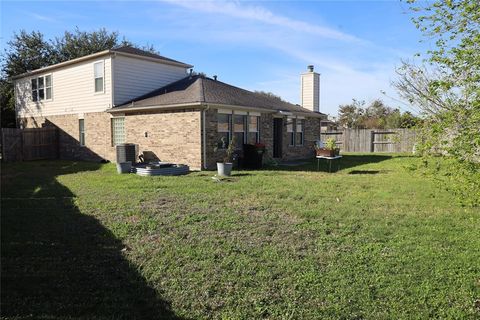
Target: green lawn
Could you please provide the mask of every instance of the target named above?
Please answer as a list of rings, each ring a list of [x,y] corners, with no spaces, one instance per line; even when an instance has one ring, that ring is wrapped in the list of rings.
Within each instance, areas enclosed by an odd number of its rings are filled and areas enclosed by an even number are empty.
[[[74,162],[33,162],[2,165],[1,256],[1,311],[4,318],[53,319],[163,319],[260,319],[472,319],[480,317],[480,213],[478,209],[461,208],[449,193],[437,187],[432,180],[409,168],[420,162],[417,158],[405,156],[351,154],[343,158],[337,173],[316,172],[316,163],[297,167],[279,167],[261,171],[237,171],[231,180],[219,182],[212,181],[213,172],[198,172],[178,177],[141,177],[134,175],[118,175],[114,165]]]

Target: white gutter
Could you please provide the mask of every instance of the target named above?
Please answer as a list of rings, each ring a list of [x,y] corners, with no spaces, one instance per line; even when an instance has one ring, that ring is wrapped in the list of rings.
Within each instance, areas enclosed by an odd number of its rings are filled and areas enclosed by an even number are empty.
[[[219,104],[215,104],[209,103],[209,106],[216,108],[223,108],[237,110],[239,109],[247,111],[253,111],[263,113],[275,113],[278,111],[262,108],[249,107],[245,106],[237,105]]]
[[[194,67],[191,65],[180,62],[173,61],[167,60],[168,58],[163,59],[157,58],[128,53],[119,51],[115,51],[114,49],[110,50],[110,51],[119,55],[139,59],[165,64],[176,66],[178,66],[186,69]]]
[[[104,51],[99,52],[89,55],[70,60],[52,65],[48,66],[38,69],[26,72],[16,76],[11,77],[12,81],[13,80],[25,77],[30,76],[48,71],[73,64],[84,61],[89,60],[108,54],[112,51],[108,50],[104,50]]]
[[[111,69],[110,72],[111,70],[111,108],[115,107],[114,106],[115,98],[115,92],[114,87],[115,89],[114,67],[114,63],[116,55],[114,52],[110,59],[111,61],[110,65]]]
[[[297,115],[308,117],[322,118],[322,115],[320,113],[314,112],[311,113],[300,110],[298,111],[290,111],[276,110],[261,108],[249,107],[238,105],[216,104],[208,104],[212,107],[217,108],[222,108],[236,110],[240,109],[241,110],[249,111],[253,111],[261,113],[269,113],[280,116],[295,115],[299,114]]]
[[[135,111],[148,111],[153,110],[151,111],[160,110],[167,110],[186,107],[190,108],[191,107],[202,106],[206,105],[199,102],[190,103],[178,104],[161,105],[145,106],[139,106],[135,107],[133,101],[129,106],[125,107],[120,107],[109,110],[106,112],[112,113],[119,112],[126,113],[124,112]]]
[[[202,136],[203,144],[203,168],[206,169],[207,169],[207,148],[206,143],[207,145],[206,132],[206,111],[209,110],[209,106],[207,105],[206,104],[206,108],[202,110],[202,114],[203,138]]]
[[[278,110],[278,114],[288,116],[292,116],[293,114],[292,112],[284,111],[280,110],[279,112]]]
[[[14,97],[15,116],[15,120],[16,128],[19,128],[19,116],[17,106],[17,98],[16,81],[14,80],[11,82],[13,83]],[[4,152],[3,154],[2,152],[2,158],[3,156]],[[1,144],[4,145],[4,143]]]
[[[165,64],[182,67],[186,69],[188,68],[192,68],[193,66],[185,63],[172,61],[169,60],[156,58],[133,54],[121,52],[114,49],[105,50],[92,54],[59,63],[30,71],[12,77],[9,79],[13,80],[25,77],[30,76],[66,66],[80,62],[93,59],[105,55],[111,55],[116,54],[137,59],[145,60]]]

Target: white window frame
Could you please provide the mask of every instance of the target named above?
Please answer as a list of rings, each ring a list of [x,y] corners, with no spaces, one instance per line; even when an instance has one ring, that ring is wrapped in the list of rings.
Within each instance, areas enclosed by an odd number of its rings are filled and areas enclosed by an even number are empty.
[[[247,117],[248,117],[246,113],[244,114],[234,113],[236,114],[233,114],[231,122],[232,122],[232,126],[231,129],[232,133],[232,137],[237,133],[243,133],[243,134],[242,149],[244,144],[246,143],[247,135],[247,127],[248,121]],[[235,131],[235,117],[242,117],[243,119],[243,130],[242,132],[238,131]]]
[[[38,103],[43,101],[45,102],[54,100],[53,99],[53,78],[52,73],[48,73],[50,74],[45,74],[41,76],[36,76],[31,78],[30,80],[31,92],[31,96],[32,102]],[[43,78],[43,82],[44,98],[40,100],[38,84],[38,79],[41,79],[39,78]],[[47,93],[47,89],[50,88],[51,96],[50,98],[46,99]],[[37,84],[36,87],[38,88],[34,89],[33,90],[32,81],[35,80]],[[50,86],[45,85],[47,84],[46,79],[48,77],[50,77]],[[35,92],[37,100],[34,100],[34,92]]]
[[[219,112],[217,114],[217,133],[227,133],[227,139],[226,148],[221,148],[223,147],[219,146],[219,149],[224,149],[228,148],[228,144],[229,145],[232,138],[232,114],[229,113]],[[219,131],[218,124],[218,116],[221,115],[227,116],[228,127],[227,131]]]
[[[260,116],[254,115],[250,115],[247,117],[249,117],[247,121],[247,143],[248,141],[248,135],[252,133],[255,133],[256,135],[255,143],[259,143],[260,141]],[[255,131],[251,131],[250,124],[250,118],[253,118],[254,116],[257,120],[257,126]]]
[[[295,141],[295,145],[298,146],[302,146],[304,145],[304,141],[305,123],[305,119],[297,118],[295,121]],[[301,138],[299,142],[297,142],[296,136],[297,132],[301,134]],[[298,129],[298,124],[299,120],[302,125],[302,129],[300,132],[296,130]]]
[[[288,146],[295,146],[296,123],[295,118],[291,117],[287,117],[287,121],[286,126],[287,124],[287,131],[286,129],[288,136],[287,134],[288,140]],[[292,131],[288,131],[289,121],[291,121],[292,129]]]
[[[93,79],[94,77],[93,84],[93,88],[94,94],[104,94],[105,92],[105,60],[101,60],[93,63]],[[97,77],[95,73],[95,66],[99,64],[102,64],[103,68],[102,69],[102,77]],[[102,78],[102,91],[96,91],[96,80]]]

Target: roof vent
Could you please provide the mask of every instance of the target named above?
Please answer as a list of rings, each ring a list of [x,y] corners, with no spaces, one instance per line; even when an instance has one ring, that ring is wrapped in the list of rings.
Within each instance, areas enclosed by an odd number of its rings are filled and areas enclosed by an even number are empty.
[[[214,81],[217,81],[217,75],[214,75],[213,77]]]
[[[308,65],[308,67],[307,67],[310,72],[313,72],[314,70],[314,65]]]

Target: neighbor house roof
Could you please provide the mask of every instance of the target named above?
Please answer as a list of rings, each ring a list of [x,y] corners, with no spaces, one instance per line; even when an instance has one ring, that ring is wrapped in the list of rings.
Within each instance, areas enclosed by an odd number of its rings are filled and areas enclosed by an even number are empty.
[[[129,46],[120,47],[102,51],[63,62],[48,66],[38,69],[26,72],[27,73],[20,74],[11,78],[13,80],[36,74],[42,73],[73,64],[84,61],[98,58],[102,56],[108,55],[112,55],[116,54],[126,56],[153,61],[155,61],[163,63],[182,67],[189,68],[193,67],[192,65],[188,64],[175,60],[156,54]]]
[[[306,109],[274,97],[268,96],[264,94],[253,92],[216,80],[200,75],[193,75],[131,100],[120,106],[112,108],[110,112],[163,109],[175,107],[202,105],[206,104],[220,106],[267,110],[271,112],[290,112],[307,116],[326,117],[326,115]]]

